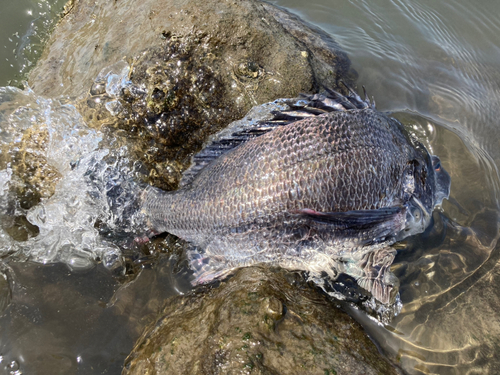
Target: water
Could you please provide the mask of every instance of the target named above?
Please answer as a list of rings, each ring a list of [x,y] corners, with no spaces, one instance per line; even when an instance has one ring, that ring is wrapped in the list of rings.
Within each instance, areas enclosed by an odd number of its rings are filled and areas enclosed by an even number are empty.
[[[21,85],[27,74],[43,51],[43,45],[55,24],[67,0],[0,0],[0,87],[8,84],[17,86]]]
[[[349,307],[385,352],[411,374],[432,373],[440,374],[493,373],[499,367],[500,319],[497,315],[500,303],[496,288],[500,286],[500,251],[497,247],[498,231],[498,167],[500,162],[498,118],[500,55],[499,20],[500,2],[488,1],[472,4],[463,0],[440,2],[400,0],[350,1],[315,0],[308,3],[282,0],[273,2],[289,9],[331,33],[348,54],[359,75],[358,83],[364,85],[375,98],[379,110],[392,112],[440,158],[452,181],[450,201],[444,201],[442,212],[435,212],[431,229],[400,244],[393,270],[400,279],[403,311],[386,327],[376,323],[360,310]],[[4,231],[0,233],[0,254],[36,261],[2,264],[0,283],[0,303],[2,335],[0,341],[0,374],[18,371],[29,373],[117,373],[144,325],[153,318],[164,297],[188,290],[188,286],[174,272],[178,258],[162,256],[138,274],[126,269],[119,244],[103,237],[94,227],[99,220],[117,223],[107,197],[118,190],[135,191],[134,182],[120,177],[140,173],[140,167],[127,163],[127,149],[99,149],[100,133],[87,127],[69,103],[51,98],[39,98],[29,91],[7,88],[0,92],[0,150],[0,208]],[[28,143],[21,135],[34,123],[36,128],[32,139],[43,139],[49,147],[29,151],[44,161],[39,170],[57,175],[58,186],[47,186],[44,181],[30,181],[41,196],[55,194],[40,205],[32,195],[25,193],[26,201],[18,206],[12,204],[16,184],[14,172],[5,159],[5,150],[13,144],[22,149]],[[10,59],[8,65],[0,65],[1,85],[25,72],[22,62],[33,58],[16,51],[7,37],[0,60]],[[12,12],[19,17],[2,36],[29,35],[32,18],[25,16],[28,8],[39,3],[8,3],[4,1],[1,18]],[[26,216],[39,227],[38,231],[21,219]],[[105,260],[96,267],[91,260],[96,258]]]

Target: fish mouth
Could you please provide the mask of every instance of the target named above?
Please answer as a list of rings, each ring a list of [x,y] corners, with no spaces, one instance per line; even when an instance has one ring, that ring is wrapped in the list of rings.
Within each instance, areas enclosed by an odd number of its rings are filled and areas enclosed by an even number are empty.
[[[449,174],[441,165],[440,158],[432,154],[431,158],[432,166],[434,170],[435,180],[434,203],[434,207],[438,207],[442,205],[443,200],[449,198],[451,185],[451,178]]]

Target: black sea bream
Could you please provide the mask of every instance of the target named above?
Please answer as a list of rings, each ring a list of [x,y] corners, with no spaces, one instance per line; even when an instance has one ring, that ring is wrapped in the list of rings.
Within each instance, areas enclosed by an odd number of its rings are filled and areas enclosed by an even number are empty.
[[[213,143],[195,159],[195,166],[186,176],[179,190],[170,193],[148,187],[143,196],[143,211],[155,233],[168,232],[188,241],[194,245],[189,255],[197,282],[203,283],[226,274],[234,268],[266,263],[290,269],[307,271],[312,279],[345,273],[355,278],[359,285],[383,303],[389,302],[397,290],[398,280],[389,270],[396,252],[389,246],[410,235],[423,232],[429,224],[432,210],[449,196],[450,178],[441,166],[438,157],[430,155],[424,146],[408,134],[400,122],[378,111],[368,99],[363,100],[353,92],[348,97],[330,91],[325,95],[309,96],[299,99],[281,101],[282,111],[273,112],[274,117],[251,128],[239,130],[230,137]]]

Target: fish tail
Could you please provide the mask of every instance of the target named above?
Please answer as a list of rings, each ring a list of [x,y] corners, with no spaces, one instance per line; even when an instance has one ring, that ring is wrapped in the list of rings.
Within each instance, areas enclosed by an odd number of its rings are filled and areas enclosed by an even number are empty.
[[[169,211],[170,201],[169,196],[173,196],[171,192],[167,192],[152,186],[147,186],[143,192],[140,199],[141,201],[141,212],[144,216],[148,228],[153,235],[167,231],[167,222],[170,210]]]

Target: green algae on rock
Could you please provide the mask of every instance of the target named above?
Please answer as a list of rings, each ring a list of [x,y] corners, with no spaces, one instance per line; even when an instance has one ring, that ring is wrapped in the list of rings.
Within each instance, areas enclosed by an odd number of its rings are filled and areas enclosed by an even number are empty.
[[[238,270],[233,277],[224,281],[216,288],[204,287],[185,296],[180,296],[170,299],[156,324],[139,339],[124,368],[123,375],[142,374],[340,374],[398,374],[399,370],[394,367],[382,356],[359,325],[325,296],[285,271],[258,267],[251,267]]]

